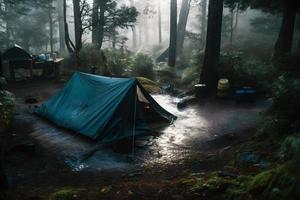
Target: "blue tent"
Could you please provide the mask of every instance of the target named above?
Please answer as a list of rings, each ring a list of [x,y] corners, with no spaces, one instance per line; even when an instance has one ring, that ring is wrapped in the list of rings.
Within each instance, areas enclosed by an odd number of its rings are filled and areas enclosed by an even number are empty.
[[[36,113],[50,120],[59,126],[72,130],[93,139],[104,143],[116,141],[134,136],[145,135],[150,129],[148,124],[154,120],[171,122],[177,118],[164,109],[150,96],[136,79],[128,78],[115,78],[93,75],[79,72],[75,72],[72,77],[63,89],[56,95],[41,105],[36,111]]]

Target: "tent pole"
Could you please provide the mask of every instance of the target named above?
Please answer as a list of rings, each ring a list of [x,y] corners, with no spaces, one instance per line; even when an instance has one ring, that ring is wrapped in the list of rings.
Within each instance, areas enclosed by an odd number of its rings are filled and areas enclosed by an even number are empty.
[[[132,139],[133,137],[132,144],[132,156],[134,156],[135,152],[135,133],[136,123],[135,125],[136,119],[136,112],[137,96],[137,91],[135,91],[135,95],[134,99],[135,97],[134,104],[134,109],[133,124],[133,135]]]

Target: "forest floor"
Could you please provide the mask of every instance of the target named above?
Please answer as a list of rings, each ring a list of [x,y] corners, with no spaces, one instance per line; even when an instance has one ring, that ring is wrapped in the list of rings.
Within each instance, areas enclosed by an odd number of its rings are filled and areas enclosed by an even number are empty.
[[[271,103],[267,100],[258,100],[255,104],[237,105],[233,100],[207,100],[192,104],[181,110],[177,109],[178,98],[167,95],[152,95],[166,109],[179,118],[171,125],[160,129],[159,135],[150,139],[136,141],[134,154],[131,150],[127,151],[120,145],[101,149],[84,162],[78,163],[82,155],[92,148],[96,143],[71,132],[57,127],[33,114],[34,105],[25,104],[26,96],[32,96],[42,102],[57,92],[65,84],[52,81],[35,81],[30,83],[24,82],[10,84],[7,89],[13,92],[17,99],[17,108],[12,124],[5,137],[5,166],[11,187],[7,192],[7,199],[129,199],[194,199],[195,195],[186,190],[182,184],[187,177],[199,177],[214,171],[224,171],[232,157],[241,143],[250,139],[262,122],[264,112]]]

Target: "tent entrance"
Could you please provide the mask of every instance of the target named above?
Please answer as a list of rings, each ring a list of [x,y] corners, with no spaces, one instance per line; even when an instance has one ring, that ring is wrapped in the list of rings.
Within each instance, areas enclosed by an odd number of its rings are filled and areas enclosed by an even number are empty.
[[[161,123],[159,124],[169,123],[169,120],[163,117],[155,110],[151,104],[144,95],[141,89],[140,88],[138,84],[136,88],[137,93],[137,97],[139,106],[143,109],[143,117],[146,122],[150,124],[148,125],[154,124],[156,124]]]

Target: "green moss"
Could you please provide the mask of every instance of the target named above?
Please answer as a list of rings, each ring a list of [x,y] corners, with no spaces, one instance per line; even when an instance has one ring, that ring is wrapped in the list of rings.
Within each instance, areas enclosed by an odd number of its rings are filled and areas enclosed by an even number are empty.
[[[247,190],[251,193],[258,193],[263,192],[267,187],[268,189],[269,184],[271,184],[275,172],[272,170],[268,171],[267,171],[257,174],[259,175],[254,176],[252,180],[249,183],[247,187]]]
[[[13,114],[15,107],[15,98],[13,94],[7,91],[0,91],[0,132],[4,131],[7,127],[9,124]]]
[[[284,165],[283,165],[271,170],[260,173],[253,177],[251,181],[247,185],[247,191],[256,199],[294,199],[293,197],[295,190],[295,186],[299,180],[299,172],[297,172],[297,163],[289,163]]]
[[[291,136],[288,136],[282,143],[280,149],[280,157],[284,158],[285,160],[290,159],[294,159],[294,158],[298,159],[300,154],[300,133],[297,133]]]
[[[52,194],[51,195],[49,200],[71,200],[80,199],[79,192],[76,190],[68,188],[64,188],[64,189],[59,190]]]

